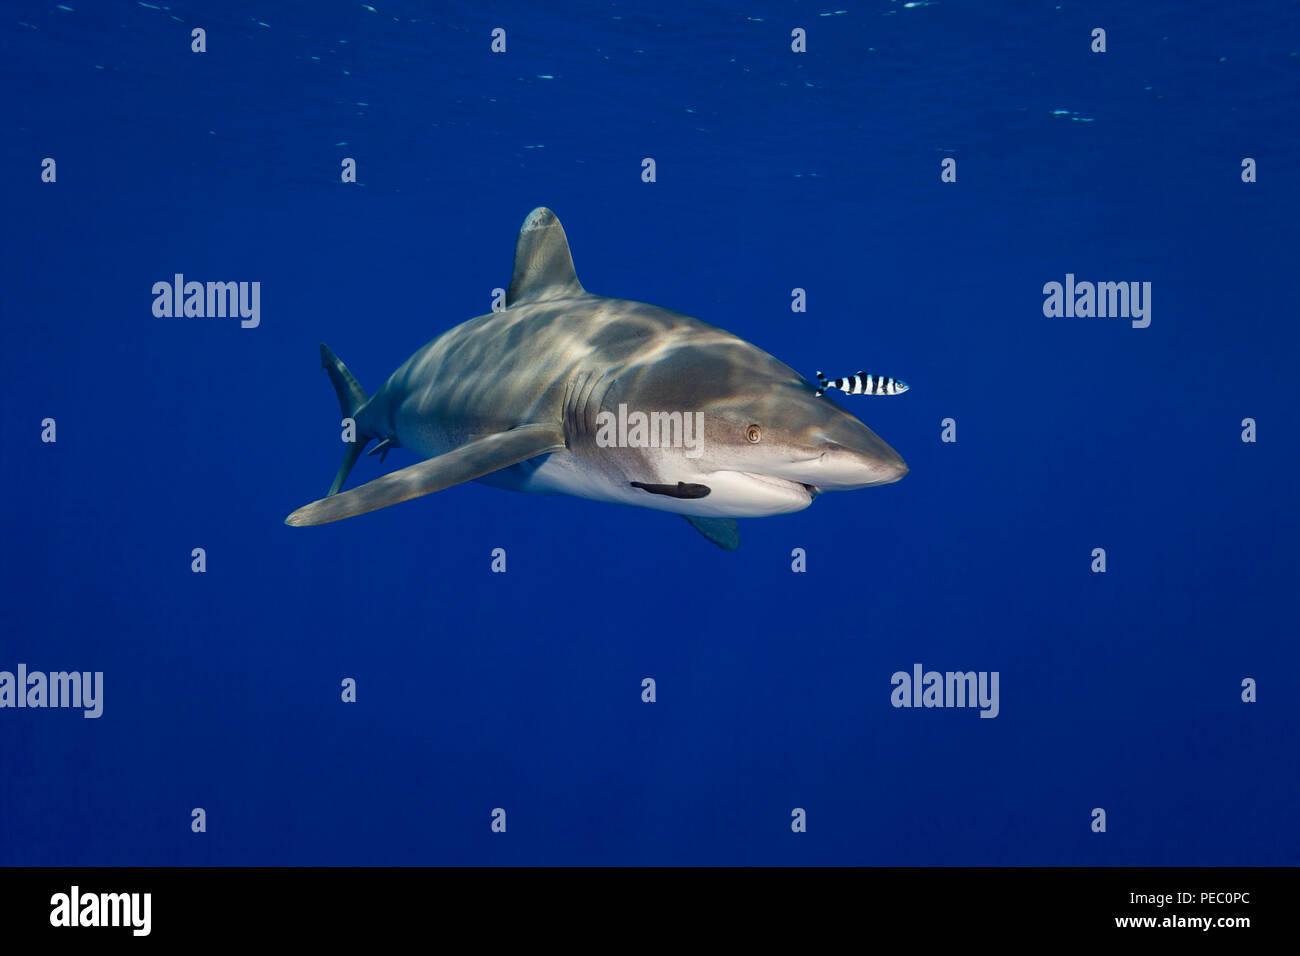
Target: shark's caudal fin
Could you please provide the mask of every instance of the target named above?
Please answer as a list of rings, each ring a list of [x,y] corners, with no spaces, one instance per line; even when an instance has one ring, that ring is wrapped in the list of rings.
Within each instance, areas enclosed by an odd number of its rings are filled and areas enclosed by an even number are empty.
[[[506,308],[516,304],[578,297],[586,293],[576,275],[565,231],[554,213],[546,207],[538,207],[527,216],[517,237],[512,280],[506,294]]]
[[[342,416],[355,421],[358,413],[368,400],[366,393],[343,363],[323,342],[320,347],[322,365],[335,389],[338,399]],[[347,445],[342,462],[328,494],[333,495],[337,493],[372,436],[363,434],[358,425],[355,440]]]
[[[565,448],[565,438],[561,427],[553,425],[527,424],[472,441],[444,454],[396,471],[346,492],[331,495],[298,509],[287,518],[285,523],[292,526],[319,525],[375,510],[442,490],[448,487],[475,479],[526,460]]]

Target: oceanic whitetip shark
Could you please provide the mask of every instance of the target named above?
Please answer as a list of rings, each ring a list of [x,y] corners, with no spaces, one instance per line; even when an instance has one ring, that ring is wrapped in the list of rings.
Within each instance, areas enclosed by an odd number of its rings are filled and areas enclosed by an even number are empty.
[[[735,518],[799,512],[822,493],[895,483],[909,471],[901,457],[861,421],[818,393],[818,387],[761,349],[721,329],[665,308],[587,293],[577,279],[565,231],[553,211],[540,207],[528,215],[518,235],[505,308],[468,320],[421,347],[370,398],[331,349],[321,344],[322,364],[336,390],[343,417],[355,421],[355,440],[349,444],[328,496],[295,510],[285,521],[294,526],[323,524],[375,510],[473,480],[517,491],[559,494],[657,509],[682,515],[709,540],[729,551],[740,544]],[[366,444],[379,441],[372,453],[401,445],[426,459],[345,492],[339,491]]]

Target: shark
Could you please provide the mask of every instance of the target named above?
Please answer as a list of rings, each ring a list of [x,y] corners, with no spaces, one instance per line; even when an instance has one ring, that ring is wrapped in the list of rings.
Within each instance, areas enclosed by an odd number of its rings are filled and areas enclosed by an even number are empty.
[[[552,210],[541,206],[527,215],[516,239],[513,274],[501,309],[470,319],[436,337],[411,356],[370,396],[324,343],[319,352],[344,418],[355,427],[328,495],[294,510],[285,520],[289,526],[316,526],[367,513],[473,481],[520,492],[571,496],[676,513],[717,546],[732,552],[740,545],[737,519],[799,512],[826,492],[862,489],[897,482],[909,472],[901,456],[863,422],[818,392],[819,386],[748,341],[698,319],[654,305],[588,293],[578,280],[566,231]],[[341,488],[364,450],[373,441],[372,456],[403,446],[423,459],[346,491]]]

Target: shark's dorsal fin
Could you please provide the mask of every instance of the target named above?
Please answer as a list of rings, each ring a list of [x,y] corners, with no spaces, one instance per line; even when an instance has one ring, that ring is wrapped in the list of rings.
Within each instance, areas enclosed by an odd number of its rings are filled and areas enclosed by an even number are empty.
[[[526,218],[517,237],[512,280],[506,294],[506,308],[522,302],[537,302],[581,296],[585,292],[576,275],[566,235],[560,221],[548,207],[537,207]]]

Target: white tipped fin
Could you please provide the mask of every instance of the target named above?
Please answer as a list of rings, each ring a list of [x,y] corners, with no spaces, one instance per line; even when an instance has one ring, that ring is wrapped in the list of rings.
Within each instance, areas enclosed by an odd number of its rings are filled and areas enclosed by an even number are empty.
[[[577,278],[565,232],[556,215],[547,207],[537,207],[526,218],[517,237],[512,280],[506,294],[506,307],[523,302],[534,302],[577,297],[586,293]]]

